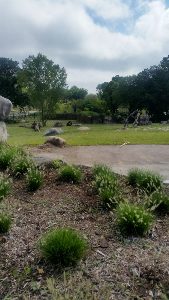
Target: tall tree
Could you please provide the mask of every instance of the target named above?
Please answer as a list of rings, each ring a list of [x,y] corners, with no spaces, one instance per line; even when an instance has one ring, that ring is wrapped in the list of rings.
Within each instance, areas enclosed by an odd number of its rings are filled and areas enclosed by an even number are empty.
[[[47,116],[47,114],[52,111],[53,107],[61,96],[63,90],[66,86],[66,81],[67,75],[65,69],[60,67],[57,63],[57,66],[53,61],[48,59],[45,55],[40,53],[36,56],[30,56],[24,60],[22,65],[22,69],[19,73],[19,81],[23,87],[25,92],[29,95],[33,106],[38,108],[41,112],[41,116],[42,124],[45,125]]]
[[[109,110],[112,116],[115,114],[118,108],[122,103],[122,94],[124,83],[124,77],[121,77],[117,75],[118,76],[113,77],[111,81],[109,82],[104,82],[103,84],[99,84],[97,87],[97,91],[98,95],[101,99],[105,101],[107,108],[107,110]]]
[[[88,93],[88,91],[87,90],[83,88],[79,88],[76,86],[72,86],[67,92],[67,98],[70,100],[81,100],[85,98]]]

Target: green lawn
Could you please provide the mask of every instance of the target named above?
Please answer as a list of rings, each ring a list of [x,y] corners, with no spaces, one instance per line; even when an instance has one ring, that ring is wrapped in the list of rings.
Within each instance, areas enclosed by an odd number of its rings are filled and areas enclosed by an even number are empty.
[[[169,126],[165,125],[160,125],[154,124],[150,126],[144,126],[136,128],[131,127],[125,130],[124,130],[122,125],[84,125],[85,127],[88,126],[90,129],[86,131],[80,131],[78,127],[63,127],[64,133],[60,136],[64,138],[69,145],[115,145],[122,144],[126,142],[130,144],[169,144]],[[41,130],[41,132],[35,132],[29,128],[19,127],[19,125],[7,125],[9,136],[8,143],[12,145],[36,145],[44,143],[46,139],[43,135],[44,131],[53,126],[54,121],[49,121],[47,127]]]

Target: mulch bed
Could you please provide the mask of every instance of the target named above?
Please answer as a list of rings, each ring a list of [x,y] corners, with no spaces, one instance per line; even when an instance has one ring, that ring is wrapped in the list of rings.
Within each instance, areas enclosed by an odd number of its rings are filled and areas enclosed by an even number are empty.
[[[45,166],[45,178],[43,186],[36,192],[28,192],[24,178],[13,179],[12,192],[1,204],[2,209],[7,210],[12,217],[13,223],[9,234],[0,236],[0,299],[117,299],[163,299],[162,294],[169,295],[169,216],[157,217],[152,230],[143,238],[123,238],[116,227],[116,213],[102,210],[98,196],[93,193],[91,168],[83,167],[84,179],[81,184],[68,184],[59,182],[56,171],[49,166]],[[53,228],[72,227],[79,231],[88,240],[89,246],[87,258],[74,269],[66,269],[67,278],[66,285],[63,271],[53,267],[42,259],[38,250],[38,241],[42,234]],[[125,181],[125,177],[119,176],[125,198],[130,197],[135,202],[138,197],[137,192],[129,187]],[[60,297],[56,296],[50,287],[49,281],[51,277]],[[77,296],[80,291],[84,291],[83,296]],[[84,296],[88,289],[88,298]],[[64,296],[69,292],[70,298]]]

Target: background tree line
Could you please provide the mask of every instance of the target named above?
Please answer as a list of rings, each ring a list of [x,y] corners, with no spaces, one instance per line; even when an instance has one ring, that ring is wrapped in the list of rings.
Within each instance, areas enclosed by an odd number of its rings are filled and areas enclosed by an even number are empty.
[[[65,68],[61,67],[50,60],[44,55],[40,53],[36,56],[32,55],[25,59],[20,67],[18,62],[8,58],[0,58],[0,95],[8,98],[12,101],[14,106],[18,106],[22,107],[29,106],[39,110],[41,114],[41,120],[44,125],[47,119],[52,117],[56,112],[69,113],[79,113],[84,116],[96,117],[100,116],[102,122],[105,115],[110,115],[116,121],[121,113],[121,121],[123,117],[123,110],[127,114],[136,109],[146,110],[151,116],[153,121],[157,121],[169,119],[169,56],[164,58],[159,65],[148,68],[136,75],[121,77],[123,76],[114,76],[111,81],[102,83],[97,86],[97,94],[88,94],[87,90],[76,86],[68,87],[66,82],[67,76]]]
[[[129,76],[122,77],[118,75],[112,78],[111,82],[105,82],[97,86],[97,91],[99,98],[105,101],[106,107],[110,112],[113,117],[118,111],[121,107],[127,108],[128,112],[131,112],[137,109],[144,109],[150,114],[153,121],[158,121],[162,120],[169,119],[169,56],[163,58],[159,65],[148,68],[144,70],[137,75]]]

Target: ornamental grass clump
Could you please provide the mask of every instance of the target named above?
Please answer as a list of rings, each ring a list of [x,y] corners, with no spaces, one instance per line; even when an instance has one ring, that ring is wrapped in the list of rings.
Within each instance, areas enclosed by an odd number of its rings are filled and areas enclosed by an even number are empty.
[[[0,201],[4,199],[2,198],[4,198],[9,194],[11,187],[11,183],[10,181],[5,175],[1,174],[0,177]]]
[[[11,162],[14,158],[19,153],[19,149],[17,147],[13,147],[6,145],[1,145],[0,148],[0,168],[3,170],[7,169],[10,166]]]
[[[119,207],[117,209],[117,220],[118,226],[122,234],[129,236],[130,235],[139,236],[143,236],[149,229],[152,223],[153,219],[153,217],[151,213],[144,208],[143,207],[128,203],[120,203]]]
[[[42,171],[40,171],[36,166],[32,166],[34,167],[29,168],[26,175],[26,179],[28,187],[28,188],[30,191],[34,191],[38,189],[41,185],[42,187],[43,181],[43,176]]]
[[[104,208],[110,209],[116,206],[120,199],[120,195],[121,195],[117,178],[116,174],[111,171],[107,166],[101,165],[96,165],[93,170],[94,179],[93,183],[94,187],[99,195],[102,201],[102,204]]]
[[[70,165],[64,165],[66,166],[62,166],[59,170],[59,179],[64,182],[66,182],[79,183],[82,179],[82,174],[81,170],[77,167]]]
[[[165,214],[169,213],[169,195],[168,195],[161,191],[154,191],[150,196],[146,198],[145,203],[145,207],[152,211],[156,212],[157,213],[161,213]]]
[[[128,176],[128,180],[129,184],[130,184],[144,190],[145,192],[150,193],[151,193],[162,188],[163,182],[162,177],[158,174],[155,173],[148,170],[134,169],[133,169],[129,171]]]
[[[7,215],[3,213],[0,213],[0,233],[7,233],[9,230],[11,226],[12,221],[11,220],[10,216]]]
[[[62,167],[64,163],[62,162],[64,161],[58,160],[54,160],[52,163],[52,165],[54,169],[58,169]]]
[[[71,229],[61,228],[63,229],[55,229],[48,233],[43,236],[40,241],[40,250],[43,257],[47,260],[56,265],[63,267],[73,266],[75,265],[85,256],[87,248],[87,243],[85,239],[78,234],[75,230]]]
[[[15,157],[11,164],[11,167],[10,167],[13,174],[13,175],[18,177],[26,173],[27,173],[28,169],[29,169],[33,166],[34,166],[33,162],[30,157],[29,157],[26,155],[21,154],[21,155]]]

